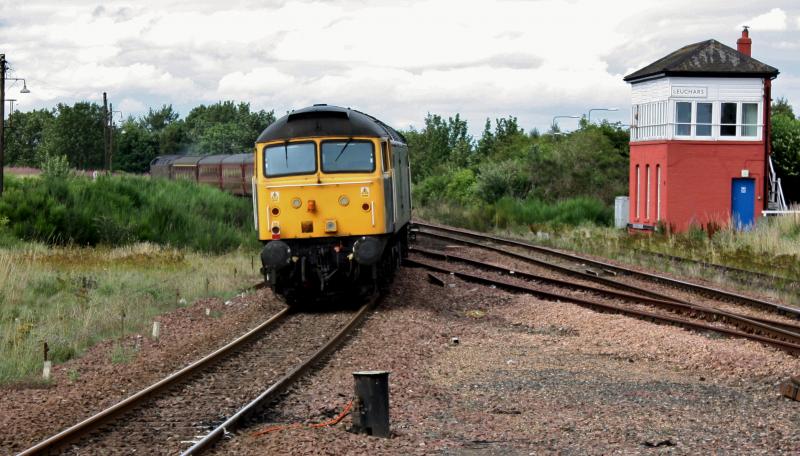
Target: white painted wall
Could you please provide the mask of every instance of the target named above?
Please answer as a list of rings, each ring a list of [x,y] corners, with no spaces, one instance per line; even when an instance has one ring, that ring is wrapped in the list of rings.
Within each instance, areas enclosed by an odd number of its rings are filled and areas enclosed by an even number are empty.
[[[762,136],[763,102],[763,80],[759,78],[664,77],[632,84],[631,135],[631,142],[639,141],[683,139],[737,141],[760,141]],[[687,137],[675,135],[675,103],[680,101],[697,102],[713,102],[712,137]],[[751,103],[758,103],[757,126],[757,133],[756,137],[730,136],[720,136],[719,131],[721,108],[722,102]],[[698,89],[694,92],[703,92],[701,96],[673,96],[673,88]],[[737,110],[737,125],[742,123],[742,111],[741,104]],[[696,120],[693,114],[692,123]]]

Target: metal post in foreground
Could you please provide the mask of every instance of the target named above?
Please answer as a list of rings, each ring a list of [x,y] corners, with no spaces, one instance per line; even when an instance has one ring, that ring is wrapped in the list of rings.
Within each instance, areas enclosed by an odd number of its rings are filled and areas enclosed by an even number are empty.
[[[356,433],[365,433],[369,435],[380,437],[390,437],[389,412],[389,398],[388,371],[362,371],[353,373],[354,379],[354,389],[355,395],[352,416],[352,431]]]

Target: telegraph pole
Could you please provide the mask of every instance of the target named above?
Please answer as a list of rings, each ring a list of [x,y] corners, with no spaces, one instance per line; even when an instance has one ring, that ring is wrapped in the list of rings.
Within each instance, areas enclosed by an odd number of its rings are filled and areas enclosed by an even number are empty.
[[[112,161],[114,138],[114,123],[113,116],[114,112],[113,107],[113,103],[109,103],[109,144],[108,155],[107,168],[109,173],[113,172],[112,171]]]
[[[5,54],[0,54],[0,197],[2,196],[4,187],[4,159],[5,137],[4,125],[5,109],[5,89],[6,67],[6,63]]]
[[[108,112],[107,93],[103,91],[103,130],[104,152],[104,162],[106,170],[108,171],[108,157],[109,145],[108,122]]]

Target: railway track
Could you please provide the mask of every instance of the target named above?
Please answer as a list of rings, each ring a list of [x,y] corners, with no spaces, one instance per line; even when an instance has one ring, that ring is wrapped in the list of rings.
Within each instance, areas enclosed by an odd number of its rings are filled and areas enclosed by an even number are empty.
[[[720,301],[742,305],[795,318],[800,318],[800,308],[780,304],[716,288],[645,272],[529,243],[447,226],[415,222],[416,228],[414,234],[492,251],[537,265],[565,275],[653,298],[688,303],[687,299],[676,298],[653,290],[646,285],[654,283],[692,294]]]
[[[336,348],[363,319],[380,298],[376,296],[358,309],[313,314],[293,313],[285,308],[241,337],[205,357],[118,403],[20,453],[24,455],[57,453],[62,454],[197,454],[234,430],[260,409],[275,400],[277,396],[322,358]]]
[[[474,268],[489,269],[496,273],[506,273],[510,280],[499,280],[490,276],[471,273],[455,268],[450,264],[443,265],[415,258],[404,259],[405,265],[454,276],[466,281],[494,287],[513,292],[530,294],[546,300],[570,302],[600,312],[620,314],[656,323],[675,325],[688,329],[700,331],[711,331],[728,336],[750,339],[775,347],[795,355],[800,354],[800,327],[789,325],[781,327],[727,312],[701,306],[693,306],[596,288],[589,289],[584,286],[576,286],[597,295],[614,299],[595,299],[567,293],[563,290],[548,290],[535,283],[525,282],[543,279],[555,285],[553,279],[532,275],[484,262],[469,260],[467,265],[474,261],[480,264],[470,264]],[[413,248],[412,252],[427,254],[429,256],[437,256],[436,252]],[[453,256],[438,252],[448,260],[454,260]],[[433,279],[443,285],[445,281],[433,275]],[[670,313],[679,313],[692,317],[684,318]],[[566,283],[567,288],[576,289],[575,284]],[[697,319],[709,321],[711,323],[701,323]],[[645,307],[651,307],[659,310],[654,311]]]

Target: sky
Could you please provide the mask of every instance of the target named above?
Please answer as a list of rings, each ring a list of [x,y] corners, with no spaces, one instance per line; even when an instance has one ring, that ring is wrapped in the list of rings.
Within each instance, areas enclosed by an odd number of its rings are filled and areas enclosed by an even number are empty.
[[[713,38],[734,48],[743,25],[750,25],[753,57],[781,70],[773,86],[773,98],[784,97],[800,109],[800,1],[674,0],[669,2],[644,0],[489,0],[485,1],[413,0],[395,1],[167,0],[111,1],[0,0],[0,53],[5,53],[10,67],[8,77],[25,78],[30,94],[20,94],[21,83],[7,83],[7,98],[17,98],[15,108],[24,111],[89,100],[100,103],[105,90],[119,118],[145,114],[149,108],[170,104],[184,117],[195,106],[225,100],[250,102],[251,109],[275,110],[277,116],[319,102],[360,109],[397,128],[421,128],[428,113],[466,118],[472,134],[479,136],[487,118],[515,116],[523,128],[547,131],[555,116],[586,115],[591,108],[619,108],[615,111],[592,111],[592,120],[629,123],[630,87],[621,78],[683,46]],[[562,130],[576,129],[577,119],[557,119]]]

